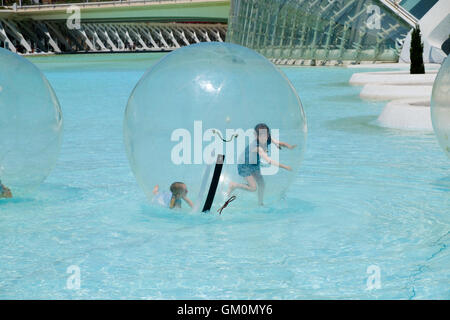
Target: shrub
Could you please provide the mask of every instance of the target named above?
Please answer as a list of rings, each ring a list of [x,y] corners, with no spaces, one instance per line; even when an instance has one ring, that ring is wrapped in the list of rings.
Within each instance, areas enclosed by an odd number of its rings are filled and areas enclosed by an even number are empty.
[[[410,74],[425,74],[425,69],[423,59],[423,44],[421,40],[421,36],[419,24],[413,29],[411,38],[410,57],[411,62],[410,69]]]

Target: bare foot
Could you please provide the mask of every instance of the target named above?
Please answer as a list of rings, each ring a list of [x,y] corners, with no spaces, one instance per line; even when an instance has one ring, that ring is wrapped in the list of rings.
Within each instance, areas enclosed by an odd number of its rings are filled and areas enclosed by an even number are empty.
[[[236,189],[237,185],[237,184],[231,181],[230,183],[229,181],[229,186],[227,194],[228,197],[232,195],[230,194]]]
[[[152,192],[153,192],[154,196],[155,195],[159,192],[159,185],[155,185],[155,186]]]

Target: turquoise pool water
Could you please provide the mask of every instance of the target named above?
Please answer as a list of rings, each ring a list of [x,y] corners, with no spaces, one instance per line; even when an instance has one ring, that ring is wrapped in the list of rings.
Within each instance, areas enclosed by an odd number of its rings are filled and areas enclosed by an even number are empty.
[[[25,298],[53,299],[114,298],[171,298],[314,299],[326,298],[399,299],[450,298],[450,215],[450,163],[441,150],[433,134],[417,132],[410,133],[379,128],[372,124],[383,107],[383,103],[368,103],[358,99],[360,88],[347,85],[351,74],[362,70],[339,68],[287,68],[283,69],[298,91],[308,117],[309,133],[304,162],[285,201],[275,207],[221,215],[190,215],[167,212],[150,207],[131,173],[123,146],[122,131],[123,112],[130,92],[145,70],[162,55],[158,54],[125,54],[121,55],[84,55],[32,58],[48,78],[60,100],[65,122],[62,152],[56,167],[42,187],[31,197],[0,202],[0,299]],[[368,290],[367,283],[369,266],[376,266],[380,272],[380,289]],[[80,289],[72,290],[67,287],[70,265],[80,269]]]

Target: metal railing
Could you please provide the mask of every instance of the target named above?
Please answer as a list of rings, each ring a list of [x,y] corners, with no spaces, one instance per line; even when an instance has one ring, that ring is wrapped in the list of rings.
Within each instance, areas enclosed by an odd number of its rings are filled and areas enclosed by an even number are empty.
[[[84,0],[55,0],[50,3],[42,3],[41,4],[42,0],[39,1],[39,3],[35,3],[34,0],[21,1],[19,0],[12,1],[0,0],[0,6],[7,7],[10,9],[53,9],[67,7],[75,5],[84,8],[89,7],[93,7],[117,5],[148,4],[182,3],[201,2],[209,2],[220,1],[218,0]]]
[[[418,23],[418,19],[400,5],[401,1],[397,0],[381,0],[382,4],[383,3],[391,9],[399,14],[399,16],[403,18],[406,21],[412,26],[414,26]]]
[[[9,6],[16,4],[17,7],[38,6],[66,5],[75,4],[85,4],[89,3],[108,2],[128,2],[125,0],[50,0],[46,1],[40,0],[0,0],[4,5]],[[165,1],[169,2],[178,1],[176,0],[145,0],[145,2],[160,2]]]

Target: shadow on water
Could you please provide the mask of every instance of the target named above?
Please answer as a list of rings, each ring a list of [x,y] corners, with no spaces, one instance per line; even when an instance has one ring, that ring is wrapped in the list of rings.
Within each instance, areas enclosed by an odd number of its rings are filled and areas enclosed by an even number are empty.
[[[441,191],[450,192],[450,176],[449,176],[438,179],[432,183],[432,184],[434,188]]]
[[[325,83],[321,86],[327,87],[344,88],[349,88],[349,84],[348,81],[343,81],[345,82],[323,82]]]
[[[0,199],[0,208],[10,205],[33,203],[34,206],[46,203],[51,199],[52,202],[59,201],[66,201],[72,199],[82,199],[83,189],[71,187],[66,185],[56,184],[44,184],[37,189],[26,193],[27,194],[20,194],[9,199]]]
[[[347,104],[361,105],[361,102],[355,99],[355,95],[351,94],[342,95],[338,95],[326,96],[320,99],[323,101],[338,102],[343,102]]]
[[[14,197],[9,199],[5,199],[5,198],[0,199],[0,207],[14,204],[18,204],[31,203],[35,201],[35,199],[30,197],[22,197],[18,196],[20,197]]]
[[[257,220],[264,219],[279,219],[281,215],[286,216],[311,213],[315,210],[314,204],[297,198],[286,197],[286,198],[277,203],[272,206],[268,206],[248,208],[244,208],[230,205],[219,214],[215,209],[207,213],[193,212],[189,212],[187,208],[179,210],[171,210],[167,208],[159,207],[148,204],[142,204],[140,213],[150,220],[158,220],[161,222],[185,223],[191,225],[206,224],[210,223],[227,221],[238,222],[250,222],[255,219]]]
[[[47,199],[51,199],[54,201],[66,201],[72,199],[82,199],[84,195],[88,193],[88,191],[84,189],[61,184],[55,184],[45,183],[36,191],[35,195],[35,199],[41,201],[47,201]]]
[[[215,220],[219,216],[211,213],[204,213],[192,212],[188,210],[185,206],[180,209],[171,209],[154,205],[147,203],[141,204],[141,208],[140,213],[143,219],[149,221],[153,221],[157,220],[158,222],[179,224],[196,225],[207,223]]]
[[[379,135],[386,131],[387,129],[378,126],[373,122],[377,119],[377,115],[369,115],[367,116],[363,116],[343,118],[338,119],[329,121],[326,123],[326,127],[331,130],[367,134],[375,134]]]
[[[288,214],[286,215],[293,214],[299,214],[310,213],[314,211],[315,207],[313,203],[302,200],[297,198],[286,197],[273,206],[262,207],[253,209],[246,212],[250,213],[261,214],[270,214],[279,215]]]

